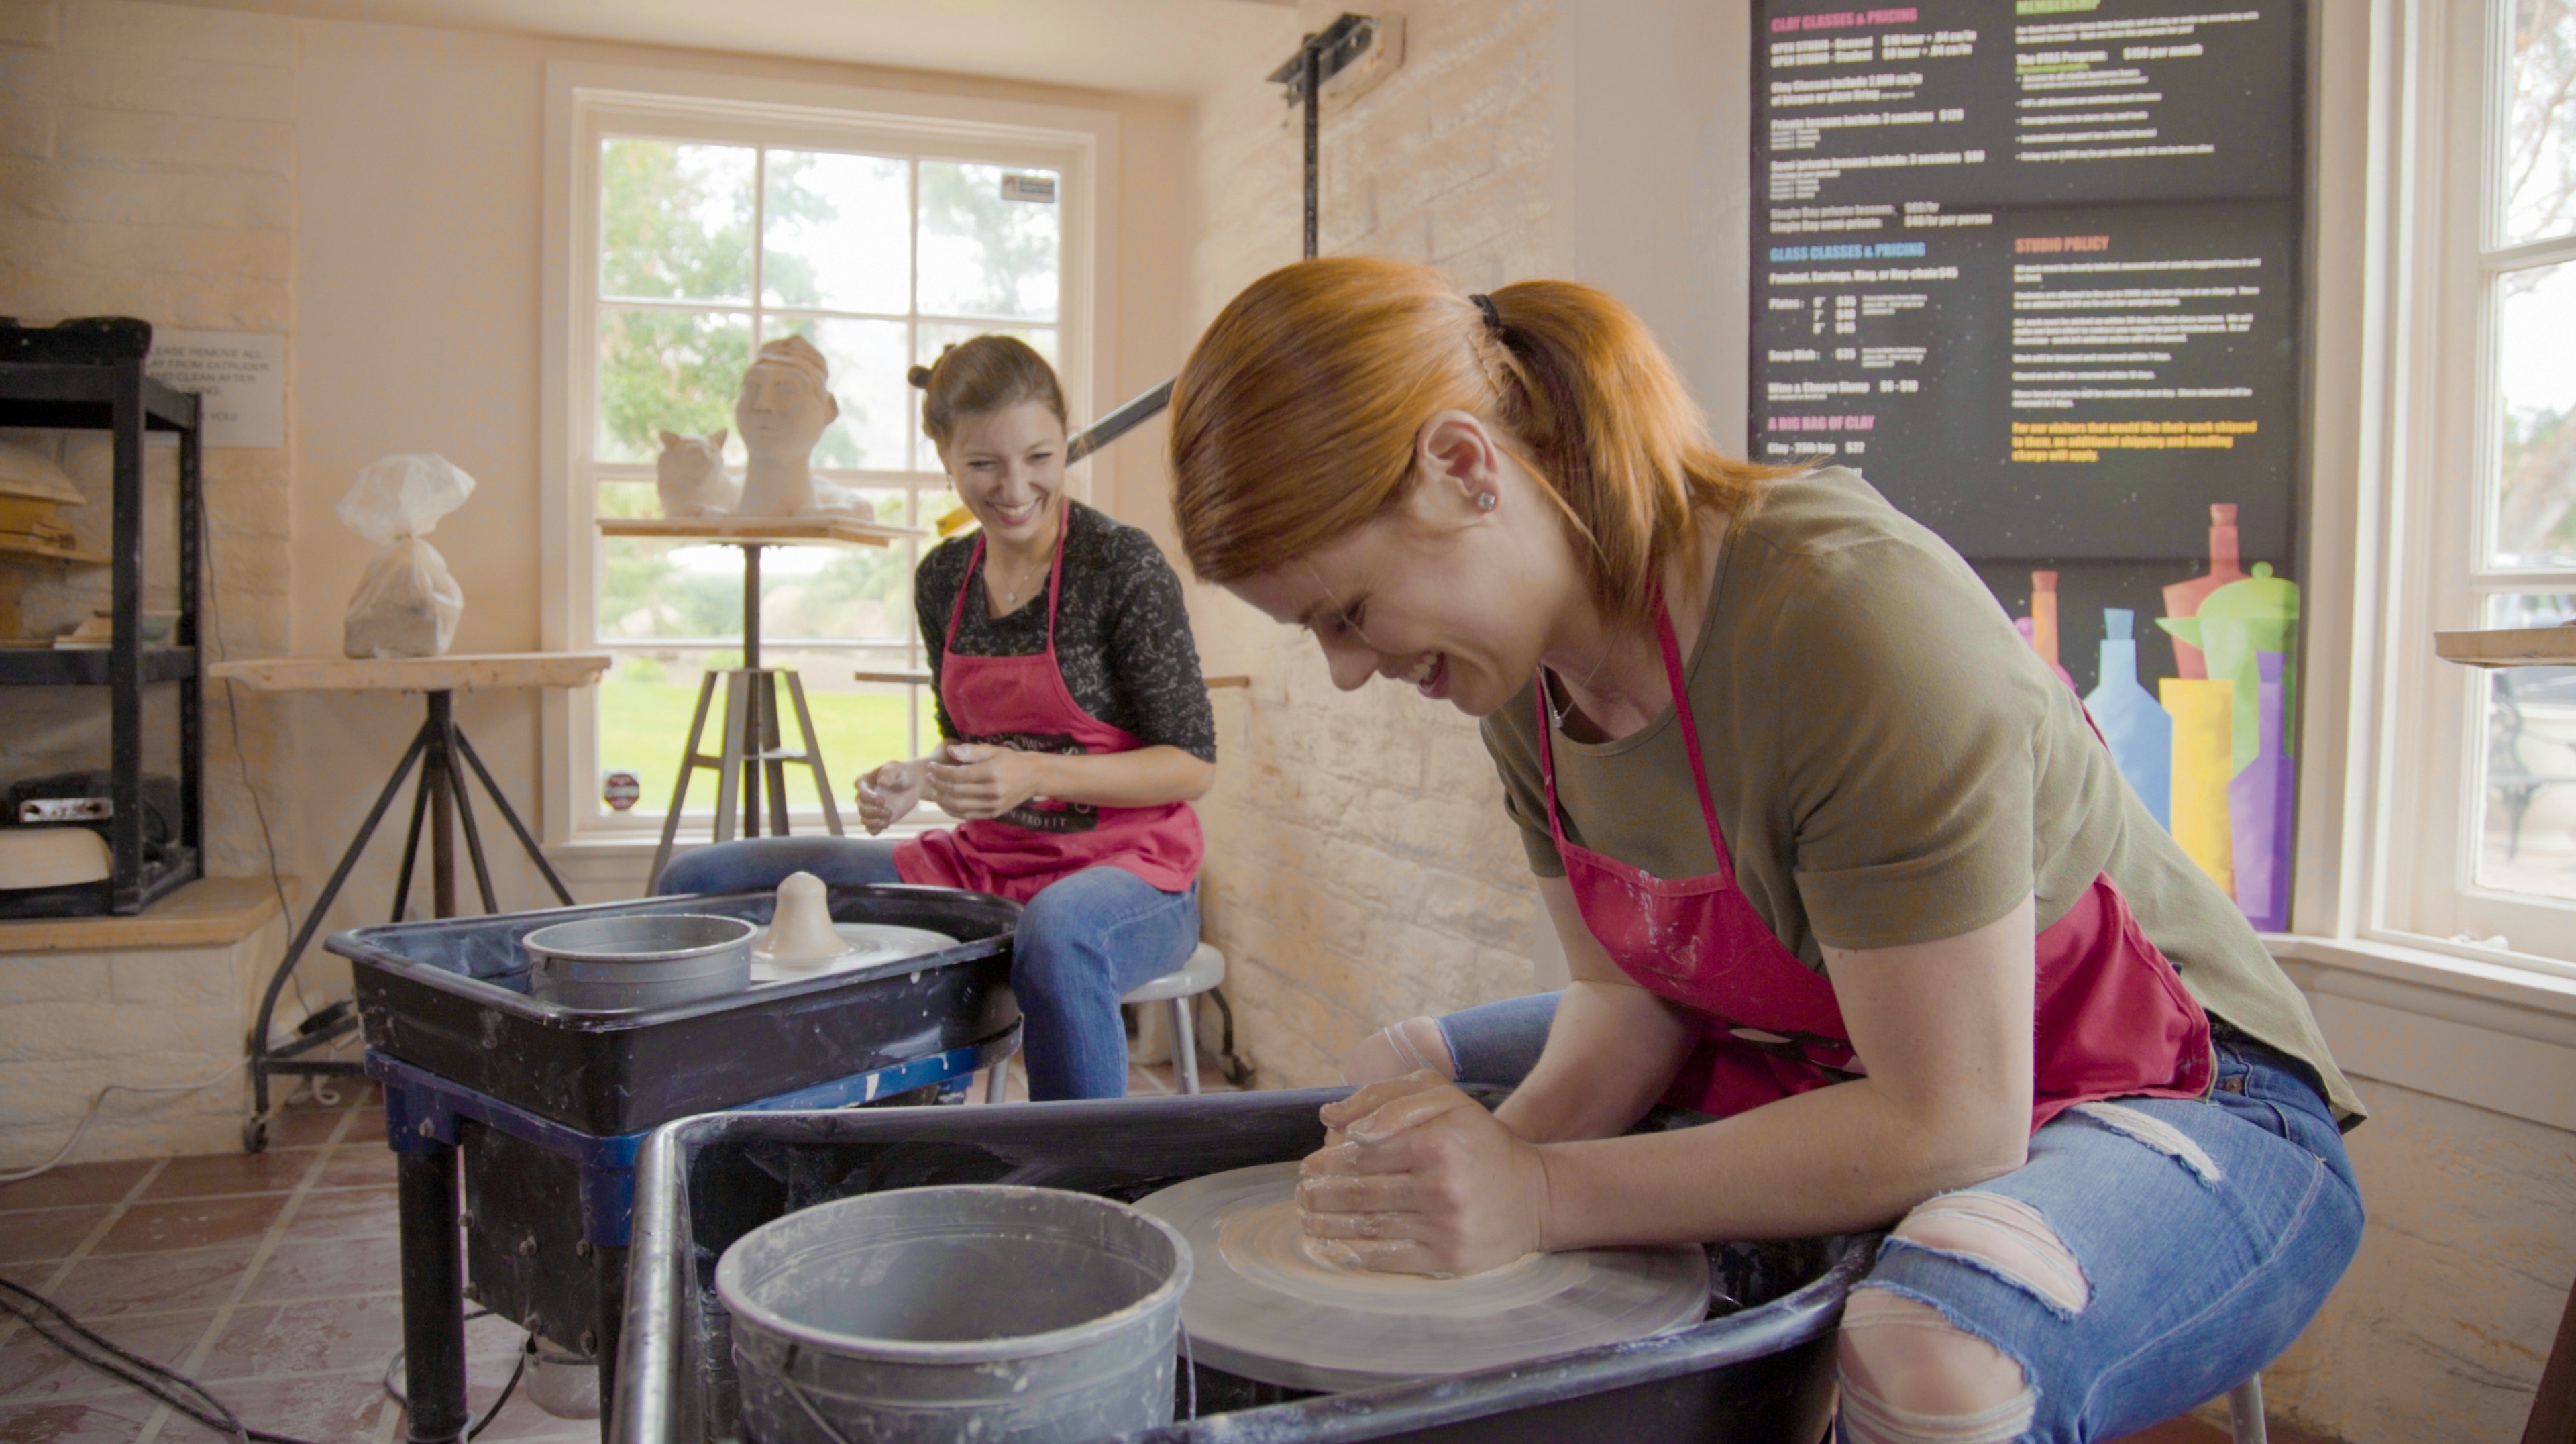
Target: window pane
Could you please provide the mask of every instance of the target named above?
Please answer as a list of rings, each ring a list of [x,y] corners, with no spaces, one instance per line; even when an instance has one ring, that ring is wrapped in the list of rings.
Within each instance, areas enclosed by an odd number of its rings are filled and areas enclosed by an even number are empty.
[[[924,321],[917,329],[916,360],[922,364],[933,363],[945,348],[984,334],[1007,334],[1025,341],[1053,366],[1059,366],[1056,328],[1049,326],[1006,325],[980,325],[965,323]]]
[[[908,310],[910,276],[909,163],[903,159],[838,153],[771,150],[767,153],[763,298],[770,306],[902,314]]]
[[[749,319],[742,314],[603,309],[600,321],[596,457],[606,461],[651,462],[660,452],[659,429],[699,435],[733,427],[733,402],[749,358]],[[737,461],[742,455],[738,438],[728,438],[727,455]]]
[[[1056,173],[952,162],[925,161],[920,164],[919,312],[929,314],[1051,321],[1057,319],[1060,239]]]
[[[799,670],[838,805],[851,832],[859,832],[854,819],[847,816],[854,806],[852,786],[856,777],[887,761],[909,756],[910,741],[906,715],[906,686],[857,682],[853,675],[857,670],[898,671],[904,667],[901,651],[835,651],[780,655]],[[791,796],[802,805],[819,807],[809,784],[793,776],[804,769],[790,768]]]
[[[904,642],[911,634],[910,576],[903,547],[781,547],[766,552],[763,563],[763,626],[764,638]],[[902,492],[868,492],[881,520],[900,516]]]
[[[2483,819],[2476,881],[2481,886],[2549,898],[2576,900],[2576,667],[2495,668],[2485,674],[2488,692],[2482,797]],[[2576,595],[2518,594],[2489,597],[2485,625],[2492,627],[2555,626],[2576,618]]]
[[[738,664],[739,653],[676,648],[650,651],[617,650],[615,662],[598,687],[598,762],[601,775],[590,794],[592,805],[607,813],[598,788],[608,774],[626,771],[636,778],[640,792],[631,813],[641,818],[665,815],[702,678],[708,667]],[[715,793],[714,773],[702,770],[690,779],[690,812],[711,815]],[[709,733],[702,744],[711,752],[721,743],[713,731],[721,713],[721,687],[710,710]]]
[[[632,772],[640,787],[634,815],[658,817],[665,813],[705,671],[739,664],[739,651],[692,648],[621,650],[598,690],[599,761],[602,773]],[[796,669],[804,688],[836,803],[848,814],[852,778],[882,761],[904,754],[908,744],[904,687],[858,684],[851,674],[863,668],[895,670],[902,666],[900,649],[763,650],[765,663]],[[702,768],[690,780],[687,815],[711,816],[718,787],[715,772]],[[808,768],[787,767],[790,804],[801,812],[820,809]],[[721,749],[722,684],[718,684],[699,746],[709,754]],[[791,701],[782,689],[782,736],[792,744],[799,740]]]
[[[743,147],[611,139],[601,146],[601,292],[612,297],[746,302],[751,296],[753,150]]]
[[[680,639],[733,641],[741,634],[742,555],[741,548],[634,538],[602,538],[595,626],[600,640]],[[648,489],[620,483],[619,489]],[[764,595],[770,588],[764,567]]]
[[[908,466],[906,436],[912,412],[907,379],[907,324],[899,321],[839,320],[772,316],[766,321],[769,335],[797,334],[809,339],[826,357],[829,387],[839,405],[839,414],[811,454],[814,467],[898,471]]]
[[[2576,558],[2576,424],[2576,348],[2567,343],[2576,332],[2576,263],[2505,274],[2496,281],[2497,518],[2495,548],[2500,564],[2567,564]]]
[[[2507,102],[2503,242],[2513,244],[2576,231],[2576,100],[2576,11],[2564,0],[2516,0],[2510,95]]]

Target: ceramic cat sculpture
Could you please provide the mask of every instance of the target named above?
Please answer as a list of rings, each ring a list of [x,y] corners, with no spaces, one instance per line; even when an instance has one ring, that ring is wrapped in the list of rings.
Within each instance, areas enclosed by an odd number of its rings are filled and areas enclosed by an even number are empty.
[[[818,349],[802,337],[790,335],[764,343],[745,375],[735,403],[736,425],[749,455],[737,514],[746,517],[833,515],[874,520],[872,505],[855,491],[812,476],[811,452],[839,411],[827,383],[828,364]]]
[[[741,490],[723,462],[723,448],[730,432],[720,429],[705,437],[688,436],[665,430],[658,432],[663,448],[656,461],[656,485],[664,517],[726,516],[736,510]]]

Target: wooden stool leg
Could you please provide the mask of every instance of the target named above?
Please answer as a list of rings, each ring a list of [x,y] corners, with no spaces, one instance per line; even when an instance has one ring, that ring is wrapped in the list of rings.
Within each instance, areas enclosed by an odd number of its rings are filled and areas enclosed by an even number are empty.
[[[2523,1444],[2569,1444],[2576,1439],[2576,1289],[2571,1291],[2540,1380],[2522,1438]]]
[[[778,687],[780,669],[764,669],[757,678],[761,701],[760,720],[761,752],[765,760],[762,764],[767,786],[772,835],[785,836],[790,833],[789,808],[785,779],[785,761],[779,755],[783,747]]]
[[[710,669],[703,675],[678,774],[649,877],[647,893],[655,890],[672,852],[691,776],[705,759],[700,747],[718,673]]]
[[[714,840],[718,842],[732,840],[736,834],[735,809],[740,784],[745,772],[743,748],[746,722],[744,712],[750,703],[748,674],[740,670],[729,670],[724,675],[725,695],[723,725],[723,750],[720,757]]]
[[[835,799],[799,675],[796,671],[790,670],[784,674],[800,731],[801,744],[816,786],[829,833],[834,836],[845,836]]]
[[[1197,1095],[1201,1092],[1194,1027],[1194,995],[1185,995],[1171,1000],[1174,1011],[1174,1030],[1173,1041],[1176,1077],[1183,1095]]]
[[[2233,1444],[2268,1444],[2261,1381],[2259,1373],[2230,1391],[2228,1398]]]

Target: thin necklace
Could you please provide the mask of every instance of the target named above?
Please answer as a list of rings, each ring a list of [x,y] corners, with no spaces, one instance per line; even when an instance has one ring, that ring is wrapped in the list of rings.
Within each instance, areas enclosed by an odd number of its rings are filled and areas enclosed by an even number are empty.
[[[1567,688],[1560,678],[1557,685],[1568,693],[1568,704],[1560,706],[1553,694],[1546,698],[1554,725],[1559,731],[1563,730],[1566,716],[1570,713],[1571,691],[1577,688],[1587,688],[1615,651],[1616,641],[1615,634],[1601,656],[1584,679],[1573,688]]]

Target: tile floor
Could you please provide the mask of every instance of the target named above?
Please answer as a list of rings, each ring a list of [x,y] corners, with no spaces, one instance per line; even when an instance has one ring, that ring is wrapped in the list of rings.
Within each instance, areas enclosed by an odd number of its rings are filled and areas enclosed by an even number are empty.
[[[401,1412],[381,1391],[387,1364],[402,1342],[393,1157],[384,1144],[384,1113],[374,1088],[343,1086],[339,1105],[290,1107],[264,1154],[74,1164],[0,1190],[0,1275],[39,1292],[115,1342],[204,1382],[248,1424],[324,1444],[386,1444],[401,1437]],[[186,1444],[224,1437],[61,1354],[9,1316],[0,1315],[0,1444]],[[470,1401],[478,1419],[507,1375],[522,1331],[496,1318],[468,1325]],[[515,1396],[478,1444],[596,1441],[596,1424],[557,1420]],[[1177,1093],[1168,1064],[1131,1069],[1131,1095]],[[1025,1074],[1015,1068],[1006,1095],[1025,1100]],[[1211,1065],[1201,1071],[1208,1092],[1227,1089]]]
[[[381,1390],[387,1364],[401,1342],[392,1154],[384,1146],[384,1114],[375,1089],[344,1086],[338,1105],[298,1104],[281,1117],[267,1153],[68,1165],[36,1179],[0,1186],[0,1275],[44,1294],[115,1342],[204,1382],[248,1424],[324,1444],[390,1444],[401,1437],[402,1413]],[[186,1444],[223,1437],[55,1351],[13,1318],[0,1317],[0,1444]],[[506,1376],[521,1332],[500,1319],[468,1325],[470,1402],[478,1418]],[[481,1437],[481,1444],[585,1444],[598,1438],[595,1424],[557,1420],[516,1396]],[[2121,1444],[2225,1444],[2224,1431],[2179,1419]],[[1131,1070],[1131,1095],[1177,1092],[1168,1064]],[[2325,1444],[2275,1426],[2275,1444]],[[1228,1089],[1210,1066],[1201,1079],[1208,1092]],[[1024,1075],[1014,1069],[1008,1096],[1025,1098]]]

